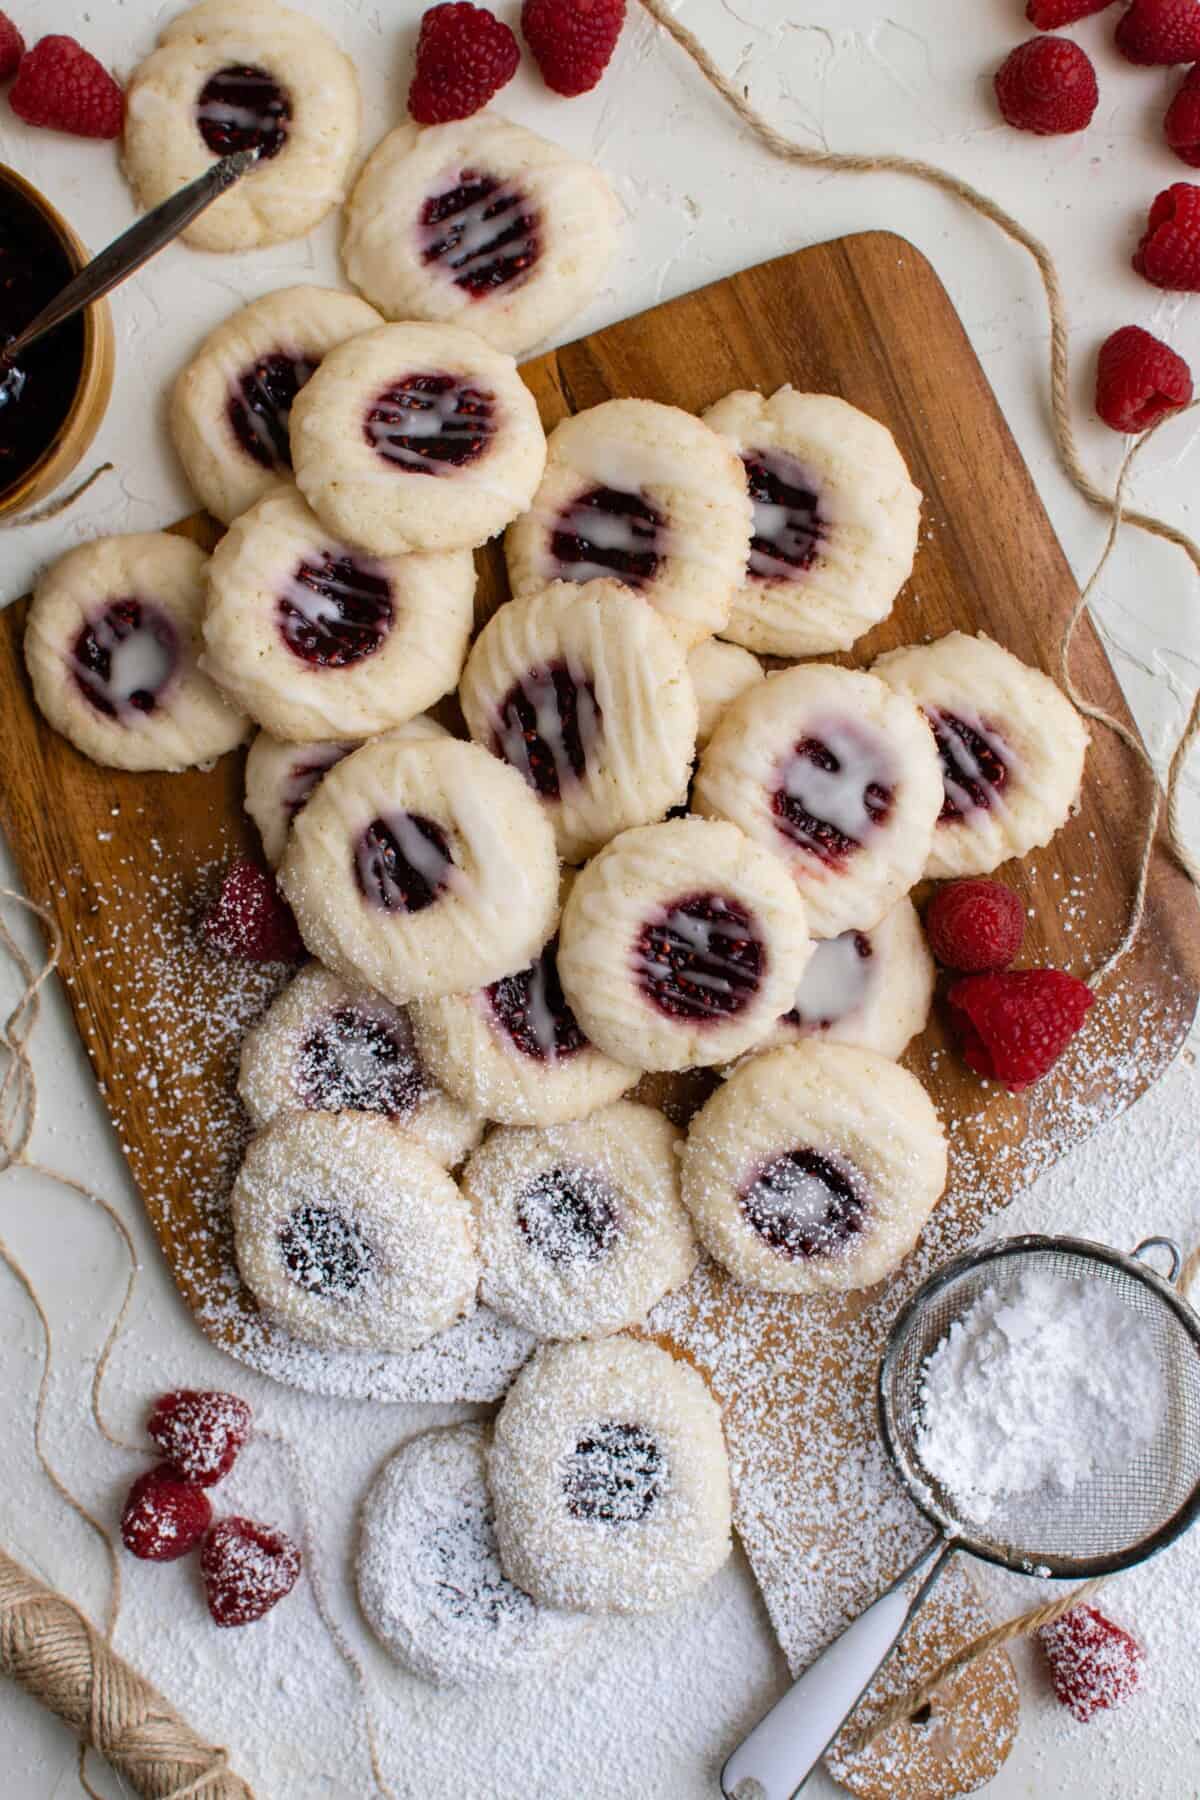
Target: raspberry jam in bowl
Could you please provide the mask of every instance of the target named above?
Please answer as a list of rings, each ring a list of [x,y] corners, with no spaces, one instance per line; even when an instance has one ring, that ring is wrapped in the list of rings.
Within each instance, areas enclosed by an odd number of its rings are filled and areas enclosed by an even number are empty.
[[[0,411],[0,516],[22,511],[52,492],[74,469],[92,441],[105,412],[112,385],[114,342],[109,307],[101,300],[33,346],[17,365],[24,379]],[[89,260],[87,250],[54,208],[15,171],[0,164],[0,342],[13,338]]]

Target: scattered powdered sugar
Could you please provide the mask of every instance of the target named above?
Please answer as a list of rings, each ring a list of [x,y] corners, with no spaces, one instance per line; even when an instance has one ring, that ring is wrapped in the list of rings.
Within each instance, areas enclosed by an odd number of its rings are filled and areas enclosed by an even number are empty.
[[[923,1465],[945,1490],[950,1504],[986,1526],[1007,1496],[1051,1497],[1069,1493],[1098,1472],[1124,1470],[1159,1432],[1166,1406],[1164,1373],[1146,1317],[1126,1304],[1112,1284],[1028,1270],[980,1295],[926,1361],[919,1396],[922,1418],[916,1438]]]

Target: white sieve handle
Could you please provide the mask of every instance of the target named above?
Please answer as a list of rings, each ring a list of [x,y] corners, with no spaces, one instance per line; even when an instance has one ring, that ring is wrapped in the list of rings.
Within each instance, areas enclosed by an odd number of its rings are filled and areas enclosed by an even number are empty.
[[[721,1788],[726,1800],[793,1800],[875,1676],[886,1661],[958,1544],[939,1536],[897,1577],[895,1582],[832,1643],[764,1717],[728,1759],[721,1773]],[[904,1587],[916,1576],[924,1577],[910,1603]]]

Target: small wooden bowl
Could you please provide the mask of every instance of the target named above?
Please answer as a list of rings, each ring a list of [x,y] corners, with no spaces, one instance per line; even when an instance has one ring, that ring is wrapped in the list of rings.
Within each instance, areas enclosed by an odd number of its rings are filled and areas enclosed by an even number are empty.
[[[0,517],[23,511],[51,493],[73,471],[93,441],[105,413],[111,393],[115,359],[115,340],[110,310],[105,299],[92,304],[83,315],[83,346],[81,372],[67,413],[51,441],[35,462],[8,486],[0,489]],[[62,247],[74,273],[89,260],[89,252],[67,222],[36,189],[14,170],[0,163],[0,207],[8,194],[38,214]]]

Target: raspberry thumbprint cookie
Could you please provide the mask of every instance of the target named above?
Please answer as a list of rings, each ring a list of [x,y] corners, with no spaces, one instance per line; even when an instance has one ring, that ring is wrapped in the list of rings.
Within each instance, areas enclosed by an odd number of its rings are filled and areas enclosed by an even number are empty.
[[[488,1464],[501,1562],[506,1576],[543,1604],[596,1613],[651,1613],[672,1606],[712,1576],[731,1552],[731,1505],[729,1471],[719,1409],[700,1373],[651,1343],[618,1337],[545,1347],[519,1374],[497,1418]]]
[[[753,1056],[736,1069],[692,1121],[683,1157],[683,1197],[706,1248],[730,1273],[749,1287],[778,1292],[803,1293],[867,1288],[891,1272],[913,1245],[946,1183],[946,1136],[921,1083],[896,1063],[869,1051],[811,1041]]]
[[[707,816],[728,818],[783,862],[803,897],[813,933],[821,938],[873,927],[919,879],[928,857],[942,796],[939,762],[933,737],[917,706],[870,674],[810,663],[783,670],[751,689],[727,710],[700,760],[693,796],[694,809]]]
[[[726,442],[700,420],[677,408],[642,399],[616,399],[564,419],[549,436],[545,474],[528,511],[511,525],[505,543],[512,594],[521,598],[559,579],[583,584],[599,578],[616,579],[664,617],[686,649],[724,628],[749,550],[751,508],[740,461]]]
[[[886,616],[911,572],[917,545],[921,497],[887,428],[835,396],[800,393],[786,385],[768,399],[753,391],[734,391],[706,412],[705,421],[731,443],[742,462],[753,505],[753,532],[750,551],[724,636],[759,653],[800,659],[848,647]]]
[[[24,654],[38,705],[50,724],[93,761],[121,769],[177,771],[213,760],[246,739],[250,723],[199,666],[207,557],[195,544],[164,532],[99,538],[66,553],[46,570],[37,585],[25,629]]]
[[[553,825],[560,855],[569,863],[581,863],[623,829],[657,820],[686,797],[697,728],[696,700],[683,651],[664,621],[648,608],[630,605],[627,593],[614,581],[596,581],[580,586],[560,581],[536,594],[501,606],[477,638],[463,673],[459,699],[472,738],[517,769],[539,799]]]
[[[925,874],[935,879],[988,873],[1006,860],[1047,844],[1066,822],[1079,796],[1088,741],[1086,723],[1054,682],[987,637],[954,632],[932,643],[898,649],[876,660],[872,672],[922,709],[933,731],[942,771],[943,799]]]
[[[519,376],[513,359],[459,326],[424,323],[388,324],[346,341],[330,351],[293,403],[290,432],[295,478],[302,493],[326,527],[361,548],[379,555],[476,548],[528,508],[544,472],[546,443],[535,402]]]
[[[127,91],[123,153],[124,169],[140,205],[150,209],[202,174],[214,161],[236,151],[257,149],[259,162],[188,227],[183,236],[197,249],[238,252],[305,236],[344,196],[359,136],[361,104],[354,66],[327,32],[304,14],[270,0],[203,0],[174,19],[160,34],[159,46],[137,69]]]
[[[429,320],[466,325],[496,347],[519,356],[556,331],[585,306],[598,287],[615,249],[619,207],[602,172],[543,138],[492,113],[429,127],[407,123],[387,134],[368,160],[347,203],[343,261],[349,280],[389,318]]]
[[[301,286],[272,292],[243,307],[213,331],[174,383],[170,413],[171,435],[190,483],[205,508],[222,523],[230,523],[291,472],[289,423],[292,403],[327,351],[348,338],[383,323],[376,311],[355,296],[319,287]]]
[[[690,1219],[679,1198],[678,1131],[659,1111],[624,1100],[584,1120],[539,1130],[511,1128],[493,1132],[463,1173],[463,1191],[475,1212],[482,1268],[481,1299],[496,1312],[541,1338],[596,1337],[642,1323],[656,1302],[689,1279],[699,1255]]]
[[[268,494],[233,524],[217,546],[210,568],[204,628],[206,669],[226,694],[275,736],[294,743],[365,738],[405,722],[452,690],[459,679],[473,622],[475,568],[468,550],[382,558],[353,548],[325,528],[291,485]]]
[[[414,999],[470,991],[527,966],[552,934],[558,911],[558,864],[551,827],[521,776],[477,746],[449,739],[415,741],[380,738],[335,765],[294,823],[279,878],[312,955],[348,980],[369,986],[400,1006]]]
[[[696,694],[698,717],[696,744],[699,751],[708,743],[718,723],[733,702],[749,689],[763,682],[765,672],[760,662],[749,652],[733,644],[712,638],[696,646],[688,655],[688,669]]]
[[[935,985],[935,966],[916,910],[906,897],[870,931],[850,930],[835,937],[818,941],[798,987],[792,1008],[783,1017],[767,1042],[771,1047],[810,1037],[872,1051],[896,1059],[927,1023]]]

